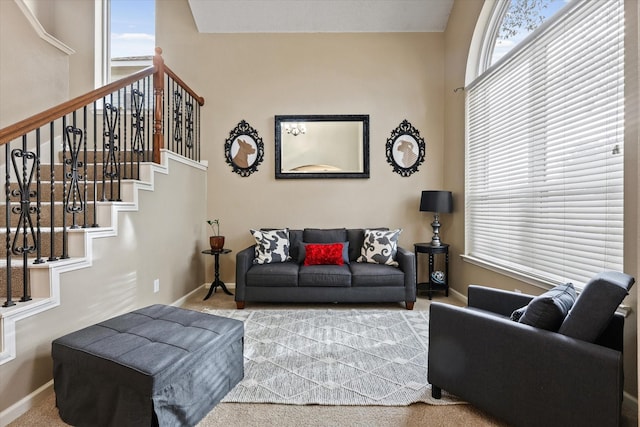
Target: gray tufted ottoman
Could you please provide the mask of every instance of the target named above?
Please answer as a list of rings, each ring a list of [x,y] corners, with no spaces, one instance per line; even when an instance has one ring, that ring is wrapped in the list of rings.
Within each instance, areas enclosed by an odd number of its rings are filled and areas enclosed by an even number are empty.
[[[153,305],[111,319],[58,338],[52,344],[54,384],[56,403],[62,420],[76,426],[192,426],[203,418],[243,377],[243,347],[244,325],[240,321],[164,305]]]

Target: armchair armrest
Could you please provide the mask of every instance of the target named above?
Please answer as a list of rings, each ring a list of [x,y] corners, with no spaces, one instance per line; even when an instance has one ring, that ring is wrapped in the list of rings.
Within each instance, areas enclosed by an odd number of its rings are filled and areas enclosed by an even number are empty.
[[[492,288],[475,285],[468,286],[468,306],[472,308],[476,308],[509,317],[513,311],[528,304],[534,296],[525,294],[496,289]]]
[[[622,399],[622,353],[611,349],[519,323],[491,314],[433,302],[430,307],[428,366],[428,380],[434,388],[434,394],[443,389],[514,425],[523,426],[597,425],[602,426],[618,426]]]
[[[246,274],[253,264],[253,261],[255,257],[255,244],[242,250],[236,254],[236,284],[235,301],[244,301],[246,284]]]

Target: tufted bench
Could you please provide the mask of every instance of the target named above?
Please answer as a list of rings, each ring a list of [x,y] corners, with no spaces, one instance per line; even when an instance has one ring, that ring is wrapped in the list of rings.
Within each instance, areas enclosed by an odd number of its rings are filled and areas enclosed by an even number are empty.
[[[108,320],[58,338],[52,344],[54,387],[60,418],[70,424],[80,426],[178,426],[195,425],[243,378],[243,347],[244,325],[240,321],[165,305],[153,305]]]

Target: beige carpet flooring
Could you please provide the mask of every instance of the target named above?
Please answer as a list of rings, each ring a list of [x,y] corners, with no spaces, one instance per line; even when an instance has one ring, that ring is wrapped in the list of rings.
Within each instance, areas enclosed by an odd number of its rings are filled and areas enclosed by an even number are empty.
[[[306,406],[265,404],[223,403],[217,406],[199,423],[197,427],[300,427],[349,427],[416,426],[471,426],[478,427],[507,425],[468,404],[437,406],[419,403],[401,407],[357,406],[330,406],[310,405]],[[52,391],[43,401],[8,426],[14,427],[65,426],[58,416]],[[221,309],[235,309],[234,297],[226,295],[219,290],[206,301],[202,300],[206,294],[206,289],[202,288],[190,296],[182,306],[196,311],[204,308]],[[404,310],[403,304],[329,304],[313,306],[335,309],[366,308],[383,308]],[[247,309],[255,308],[266,309],[272,308],[283,309],[293,309],[305,307],[305,305],[255,304],[247,303]],[[414,310],[428,310],[430,300],[421,295],[415,305]],[[637,426],[637,414],[626,414],[622,426]],[[433,300],[462,305],[455,298],[436,295]]]

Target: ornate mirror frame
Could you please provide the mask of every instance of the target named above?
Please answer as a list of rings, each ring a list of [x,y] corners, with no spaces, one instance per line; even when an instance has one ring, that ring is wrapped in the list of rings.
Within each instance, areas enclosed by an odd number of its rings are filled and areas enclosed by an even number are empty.
[[[233,171],[245,177],[258,170],[258,165],[262,162],[264,155],[264,145],[261,137],[258,136],[258,132],[243,119],[230,133],[230,137],[225,140],[225,154],[226,162],[232,167]]]
[[[417,129],[406,120],[404,120],[397,128],[392,131],[390,138],[387,139],[386,148],[386,152],[387,162],[393,166],[393,171],[406,178],[418,170],[419,165],[424,162],[426,149],[424,140]]]
[[[369,178],[369,115],[276,115],[275,120],[275,179],[301,179],[350,178]]]

